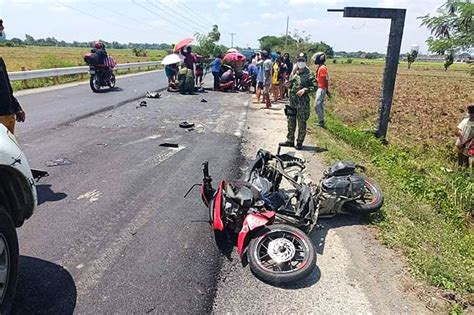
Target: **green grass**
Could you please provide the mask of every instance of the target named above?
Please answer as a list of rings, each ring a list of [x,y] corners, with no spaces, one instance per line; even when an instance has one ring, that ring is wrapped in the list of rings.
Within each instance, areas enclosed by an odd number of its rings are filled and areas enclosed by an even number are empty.
[[[329,109],[326,120],[327,130],[318,129],[313,131],[314,138],[319,147],[328,147],[328,151],[322,155],[329,161],[340,159],[351,159],[368,167],[368,175],[379,183],[385,195],[385,202],[382,215],[373,217],[373,222],[380,227],[383,242],[389,246],[401,250],[406,256],[413,274],[433,285],[445,289],[454,291],[464,296],[474,292],[474,235],[472,231],[471,212],[474,208],[474,179],[472,173],[465,171],[449,170],[442,161],[416,151],[391,145],[385,146],[372,136],[344,125]],[[314,125],[316,121],[312,116],[310,125]]]

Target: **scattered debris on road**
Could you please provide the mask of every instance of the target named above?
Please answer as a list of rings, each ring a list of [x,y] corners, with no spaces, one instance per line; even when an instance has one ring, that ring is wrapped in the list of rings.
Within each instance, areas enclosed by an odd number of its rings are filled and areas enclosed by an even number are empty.
[[[96,145],[100,147],[106,147],[109,145],[106,143],[97,143]]]
[[[158,146],[167,147],[178,148],[179,146],[178,144],[172,143],[162,143]]]
[[[48,161],[44,164],[48,167],[60,166],[67,165],[71,165],[72,163],[69,159],[65,158],[58,158],[60,159],[50,160]]]
[[[143,107],[147,107],[147,102],[143,100],[143,102],[142,100],[136,108]]]
[[[157,99],[161,97],[161,94],[157,92],[147,92],[146,95],[147,98],[157,98]]]
[[[193,123],[189,123],[186,121],[185,121],[181,123],[180,122],[179,127],[184,128],[192,128],[196,125]]]
[[[77,200],[86,199],[88,199],[90,203],[91,202],[94,202],[98,200],[102,197],[102,193],[99,191],[95,189],[95,190],[90,191],[83,194],[78,197]]]
[[[209,102],[205,99],[201,99],[200,103],[201,102],[206,103]]]

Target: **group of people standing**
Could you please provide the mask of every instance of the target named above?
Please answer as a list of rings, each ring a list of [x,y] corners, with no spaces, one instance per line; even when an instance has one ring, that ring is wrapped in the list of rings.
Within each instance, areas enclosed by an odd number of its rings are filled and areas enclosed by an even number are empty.
[[[285,115],[287,116],[288,130],[286,142],[279,143],[282,146],[294,147],[301,151],[306,134],[307,122],[310,116],[310,96],[315,92],[315,110],[319,120],[318,125],[324,128],[324,100],[326,95],[330,95],[328,90],[329,84],[329,79],[328,70],[325,64],[326,57],[324,53],[320,52],[315,54],[312,59],[316,67],[314,75],[308,65],[308,59],[305,53],[300,53],[297,57],[294,64],[291,60],[290,56],[287,52],[282,56],[277,51],[277,56],[274,63],[268,51],[264,50],[255,56],[251,63],[257,68],[256,75],[256,98],[255,102],[260,103],[261,99],[267,109],[271,108],[272,101],[270,95],[271,92],[273,97],[273,102],[282,101],[288,101],[288,105],[285,106]],[[298,131],[297,136],[295,140],[296,129]]]
[[[183,59],[180,63],[169,64],[165,66],[165,74],[168,80],[168,92],[179,92],[182,94],[193,94],[196,87],[201,87],[204,73],[203,57],[192,52],[192,46],[187,46],[182,48],[179,52]]]

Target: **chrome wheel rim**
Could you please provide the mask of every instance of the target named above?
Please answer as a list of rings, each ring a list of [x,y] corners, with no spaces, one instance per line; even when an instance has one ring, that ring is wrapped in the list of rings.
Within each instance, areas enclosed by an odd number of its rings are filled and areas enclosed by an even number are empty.
[[[257,263],[263,268],[271,272],[282,274],[294,272],[301,269],[309,263],[309,245],[303,238],[292,232],[280,230],[275,230],[266,233],[260,237],[259,244],[257,245],[256,252]]]
[[[7,290],[10,269],[9,268],[9,261],[10,255],[9,251],[8,244],[3,234],[0,234],[0,305],[2,304]]]

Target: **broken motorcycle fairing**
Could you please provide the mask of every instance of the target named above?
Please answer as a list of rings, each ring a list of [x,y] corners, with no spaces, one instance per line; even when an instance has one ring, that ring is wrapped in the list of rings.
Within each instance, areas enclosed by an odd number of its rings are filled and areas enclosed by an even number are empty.
[[[311,239],[299,229],[284,224],[274,225],[276,214],[271,208],[267,207],[258,189],[248,181],[240,180],[221,180],[215,190],[212,186],[212,179],[209,174],[208,162],[204,162],[203,167],[203,179],[202,184],[196,184],[189,190],[186,197],[195,185],[200,185],[201,199],[208,209],[209,213],[209,222],[214,233],[217,245],[220,248],[236,241],[238,253],[244,265],[248,262],[250,268],[256,277],[267,283],[277,285],[298,281],[308,276],[316,266],[316,253]],[[264,180],[261,185],[266,185]]]

